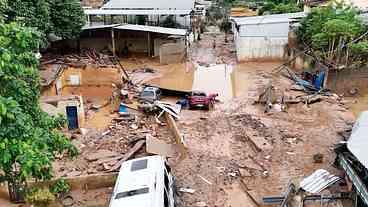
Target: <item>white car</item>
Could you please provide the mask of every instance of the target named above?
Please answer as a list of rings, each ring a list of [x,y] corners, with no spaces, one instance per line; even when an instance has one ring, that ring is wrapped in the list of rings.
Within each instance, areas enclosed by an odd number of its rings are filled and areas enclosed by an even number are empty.
[[[109,207],[175,207],[174,188],[175,190],[174,180],[170,168],[163,157],[159,156],[150,156],[127,161],[123,163],[118,176],[110,203]]]

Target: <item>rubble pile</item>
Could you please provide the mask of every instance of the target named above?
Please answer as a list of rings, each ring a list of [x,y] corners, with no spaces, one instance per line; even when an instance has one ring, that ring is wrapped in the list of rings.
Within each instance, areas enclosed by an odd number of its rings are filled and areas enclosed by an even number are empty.
[[[115,62],[113,59],[113,57],[106,54],[96,52],[96,50],[92,49],[85,49],[79,54],[57,55],[52,54],[48,54],[44,55],[41,59],[41,63],[44,65],[51,64],[61,64],[66,65],[70,67],[80,68],[84,68],[88,65],[94,65],[98,68],[115,67]]]
[[[141,115],[131,115],[129,116],[115,118],[112,122],[107,130],[102,132],[89,129],[82,129],[81,132],[71,134],[70,136],[73,142],[78,148],[81,153],[76,159],[71,161],[62,159],[58,160],[55,172],[56,171],[61,177],[70,177],[91,174],[97,174],[113,172],[118,170],[122,161],[136,157],[140,157],[148,155],[145,149],[145,143],[147,135],[169,142],[173,140],[172,136],[166,126],[162,123],[158,124],[156,122],[152,117],[148,117]]]

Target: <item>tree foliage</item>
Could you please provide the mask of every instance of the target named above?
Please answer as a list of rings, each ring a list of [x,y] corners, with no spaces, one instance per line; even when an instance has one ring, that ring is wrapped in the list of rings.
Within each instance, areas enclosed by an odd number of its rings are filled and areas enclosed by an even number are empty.
[[[79,36],[81,29],[85,25],[84,13],[80,6],[80,2],[76,0],[50,0],[50,11],[51,11],[50,15],[52,28],[52,32],[56,35],[61,37],[64,39],[71,39]]]
[[[298,12],[302,11],[301,5],[298,5],[296,1],[290,0],[287,1],[283,0],[275,0],[271,1],[272,0],[265,2],[265,4],[258,10],[259,15],[268,14],[276,14],[291,13]]]
[[[84,14],[79,1],[75,0],[14,0],[10,1],[7,1],[7,5],[4,10],[6,23],[17,22],[25,26],[35,28],[40,31],[45,42],[47,36],[52,33],[63,38],[73,38],[77,37],[84,23]]]
[[[345,64],[351,56],[350,49],[352,47],[357,49],[356,42],[352,43],[351,42],[362,34],[366,29],[359,18],[356,10],[341,4],[333,5],[331,5],[314,9],[312,11],[307,17],[302,20],[301,25],[297,32],[298,38],[301,43],[312,48],[318,56],[330,62],[341,62],[344,56]]]
[[[179,28],[182,26],[176,22],[174,18],[174,15],[168,15],[170,16],[166,17],[164,21],[160,23],[160,26],[170,28]]]
[[[39,86],[40,80],[38,69],[38,61],[35,56],[34,52],[38,50],[39,40],[39,33],[32,29],[22,27],[15,23],[9,24],[0,24],[0,129],[0,173],[0,177],[10,183],[25,183],[30,177],[39,180],[46,180],[52,178],[52,165],[55,155],[66,153],[70,155],[75,155],[77,151],[67,138],[58,131],[65,123],[65,119],[61,117],[50,117],[46,113],[41,111],[39,104],[40,90]]]

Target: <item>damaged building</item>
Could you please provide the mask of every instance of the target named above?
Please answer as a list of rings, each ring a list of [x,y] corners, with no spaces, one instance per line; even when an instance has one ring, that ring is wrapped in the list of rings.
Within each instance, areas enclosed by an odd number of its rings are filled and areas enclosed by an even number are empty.
[[[83,68],[77,68],[59,64],[47,64],[49,65],[44,65],[40,71],[41,77],[41,105],[43,110],[51,115],[63,114],[67,118],[68,122],[68,127],[70,130],[83,127],[85,118],[85,106],[100,108],[98,107],[109,105],[114,88],[122,84],[122,73],[120,69],[115,67],[104,68],[100,68],[96,66],[90,65]]]
[[[187,54],[187,39],[188,35],[187,30],[181,29],[157,27],[141,25],[121,24],[123,25],[115,24],[113,25],[108,25],[85,27],[84,28],[81,34],[78,42],[74,41],[69,41],[69,47],[81,50],[86,49],[93,49],[97,51],[106,52],[121,57],[128,57],[134,55],[142,55],[150,57],[158,57],[161,64],[184,62]]]

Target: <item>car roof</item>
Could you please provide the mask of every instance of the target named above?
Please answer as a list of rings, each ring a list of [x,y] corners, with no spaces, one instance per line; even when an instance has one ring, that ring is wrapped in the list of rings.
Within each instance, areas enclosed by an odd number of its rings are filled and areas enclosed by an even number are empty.
[[[157,199],[164,192],[163,185],[163,181],[161,182],[159,181],[163,180],[164,172],[163,168],[165,164],[164,158],[160,156],[149,156],[146,157],[130,160],[123,163],[120,170],[115,186],[113,194],[111,200],[110,207],[121,206],[149,207],[155,206],[159,206],[164,201]],[[117,194],[122,193],[128,193],[136,190],[140,191],[148,190],[148,191],[130,196],[125,196],[115,200]]]
[[[143,91],[156,91],[160,89],[156,87],[145,87]]]

